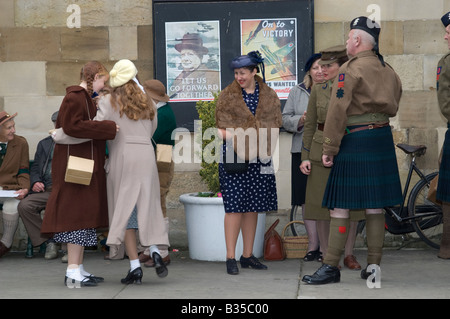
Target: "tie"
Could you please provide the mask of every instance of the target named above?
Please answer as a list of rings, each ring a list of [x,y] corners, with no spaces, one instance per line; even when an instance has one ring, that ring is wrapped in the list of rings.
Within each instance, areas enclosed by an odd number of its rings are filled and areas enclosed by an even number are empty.
[[[6,143],[0,143],[0,155],[4,155],[6,154],[6,150],[7,146]]]
[[[0,166],[2,165],[4,157],[5,157],[7,145],[6,143],[0,143]]]

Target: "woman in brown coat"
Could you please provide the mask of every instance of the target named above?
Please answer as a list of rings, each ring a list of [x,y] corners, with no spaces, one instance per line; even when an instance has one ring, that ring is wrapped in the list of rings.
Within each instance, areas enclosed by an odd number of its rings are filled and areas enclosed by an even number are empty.
[[[95,118],[96,121],[112,120],[121,128],[114,139],[108,142],[109,157],[106,163],[108,204],[109,216],[109,232],[106,244],[117,250],[120,245],[124,243],[130,262],[130,269],[121,282],[125,284],[136,283],[140,284],[143,274],[138,257],[136,232],[139,228],[139,239],[142,246],[149,247],[150,255],[155,264],[156,273],[160,277],[167,277],[168,271],[161,257],[158,245],[169,247],[168,234],[161,208],[160,199],[160,188],[154,148],[150,140],[157,126],[156,108],[152,101],[144,92],[142,87],[136,79],[137,69],[130,60],[124,59],[116,63],[110,73],[110,79],[111,93],[101,97],[98,103],[99,109]],[[60,130],[56,130],[55,137],[56,143],[78,143],[87,141],[82,139],[74,139]]]
[[[105,156],[105,140],[114,138],[116,133],[116,124],[112,121],[91,121],[97,111],[91,96],[103,88],[109,77],[107,70],[98,62],[88,62],[81,71],[81,82],[79,86],[71,86],[66,89],[67,93],[60,107],[56,128],[62,127],[67,134],[74,137],[93,139],[91,141],[75,145],[70,145],[59,144],[55,146],[52,167],[53,188],[47,204],[41,232],[50,236],[54,234],[55,241],[67,243],[68,255],[68,262],[65,284],[70,280],[71,285],[88,286],[94,286],[104,278],[93,276],[83,269],[83,254],[85,246],[97,245],[96,228],[108,227],[108,219],[106,189],[106,180],[104,168]],[[87,186],[64,181],[69,153],[75,156],[94,159],[94,170],[90,184]]]

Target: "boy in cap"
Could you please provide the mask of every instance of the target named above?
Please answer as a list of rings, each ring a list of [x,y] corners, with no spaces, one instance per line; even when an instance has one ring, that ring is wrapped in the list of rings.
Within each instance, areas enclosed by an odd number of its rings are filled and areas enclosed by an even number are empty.
[[[340,272],[338,265],[347,239],[351,213],[355,210],[366,209],[366,227],[368,251],[367,263],[376,269],[380,265],[384,238],[384,218],[382,207],[400,204],[402,197],[401,187],[391,129],[389,125],[389,118],[396,115],[402,91],[400,79],[393,69],[384,62],[378,48],[379,24],[364,17],[358,17],[351,21],[347,45],[347,52],[351,59],[340,68],[338,77],[333,85],[329,108],[325,123],[322,161],[325,167],[332,167],[322,204],[330,209],[331,218],[329,244],[323,265],[313,275],[304,277],[303,281],[312,284],[323,284],[340,281]],[[366,279],[370,275],[365,268],[361,272],[361,278]]]

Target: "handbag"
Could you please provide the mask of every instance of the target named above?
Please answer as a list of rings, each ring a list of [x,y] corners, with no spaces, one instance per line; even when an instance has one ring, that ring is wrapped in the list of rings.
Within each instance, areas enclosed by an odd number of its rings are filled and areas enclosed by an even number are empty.
[[[229,174],[243,173],[247,172],[249,165],[249,161],[245,161],[243,162],[239,157],[239,163],[238,161],[238,157],[235,151],[233,149],[233,158],[231,162],[226,162],[227,153],[232,151],[227,149],[225,156],[223,156],[223,166],[225,171]]]
[[[170,166],[172,161],[172,155],[173,149],[172,145],[162,144],[156,144],[155,142],[156,146],[156,159],[158,170],[166,170],[171,167]]]
[[[266,232],[264,236],[264,260],[270,260],[274,261],[285,260],[286,256],[281,237],[275,229],[275,228],[279,222],[278,218],[270,227]]]
[[[88,159],[71,155],[69,150],[70,146],[68,144],[67,151],[67,156],[68,158],[64,181],[66,182],[84,185],[90,185],[92,177],[94,167],[93,152],[93,142],[91,138],[91,159]],[[88,114],[89,120],[91,120],[87,101],[86,99],[86,103]]]
[[[441,202],[436,200],[437,187],[438,183],[439,175],[438,173],[430,182],[430,185],[429,190],[427,195],[427,199],[437,204],[441,204]]]

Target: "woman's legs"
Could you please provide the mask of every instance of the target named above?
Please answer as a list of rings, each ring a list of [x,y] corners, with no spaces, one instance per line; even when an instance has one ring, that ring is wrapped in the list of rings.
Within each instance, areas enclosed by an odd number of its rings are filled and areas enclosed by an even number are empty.
[[[237,240],[240,232],[242,229],[243,247],[243,257],[249,257],[252,255],[255,236],[258,218],[258,213],[250,212],[248,213],[225,213],[225,237],[227,253],[227,259],[235,258],[235,252]]]
[[[235,253],[236,245],[240,230],[241,226],[241,222],[243,213],[225,213],[224,225],[225,237],[227,255],[226,258],[229,259],[235,259]]]

